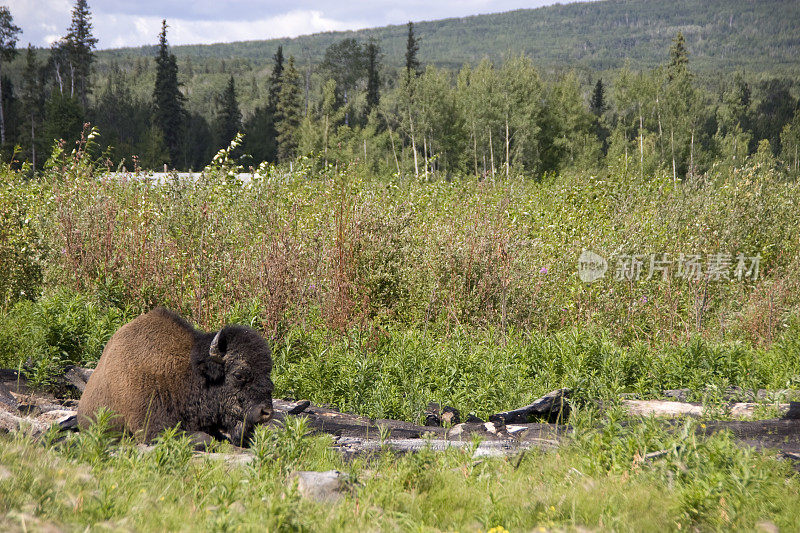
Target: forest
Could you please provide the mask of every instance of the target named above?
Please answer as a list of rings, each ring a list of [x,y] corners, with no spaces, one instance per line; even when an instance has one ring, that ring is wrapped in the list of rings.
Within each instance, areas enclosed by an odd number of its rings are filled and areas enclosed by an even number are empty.
[[[461,19],[464,35],[453,36],[454,20],[369,31],[322,35],[315,41],[266,41],[251,43],[170,48],[166,20],[154,47],[98,52],[87,2],[79,1],[66,35],[49,49],[16,49],[17,28],[7,7],[3,11],[2,153],[41,169],[58,139],[73,147],[87,122],[99,130],[98,146],[110,168],[200,170],[241,131],[244,136],[237,154],[245,168],[310,157],[324,164],[355,164],[380,175],[493,177],[517,174],[535,178],[567,169],[603,169],[623,156],[631,158],[630,170],[644,175],[661,168],[677,179],[704,174],[716,166],[734,165],[757,152],[774,159],[777,171],[798,175],[798,82],[795,70],[792,17],[775,18],[775,13],[797,7],[735,2],[717,11],[704,3],[686,2],[695,24],[681,24],[670,9],[643,10],[643,3],[596,2]],[[527,42],[545,42],[561,24],[583,36],[598,32],[596,50],[578,57],[559,55],[556,50],[570,50],[571,34],[533,50]],[[484,32],[491,23],[502,38],[467,56],[462,41],[474,32]],[[742,26],[757,34],[780,28],[774,40],[742,39]],[[515,20],[533,20],[537,21],[528,40],[514,30]],[[726,76],[709,75],[709,68],[722,61]],[[591,31],[586,24],[594,16],[599,21]],[[609,32],[613,20],[627,22]],[[628,46],[609,39],[626,39],[631,36]]]

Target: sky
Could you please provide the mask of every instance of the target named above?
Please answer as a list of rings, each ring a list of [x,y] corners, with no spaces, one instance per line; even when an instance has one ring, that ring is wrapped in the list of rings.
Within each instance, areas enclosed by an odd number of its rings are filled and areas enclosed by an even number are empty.
[[[420,21],[506,11],[555,4],[555,0],[407,0],[399,1],[377,0],[340,0],[336,1],[296,0],[286,1],[256,0],[89,0],[94,36],[98,38],[98,49],[157,44],[162,19],[168,19],[168,40],[171,45],[212,43],[290,37],[326,31],[351,30]],[[15,24],[23,29],[16,46],[25,47],[29,43],[39,47],[47,46],[65,35],[70,22],[74,0],[0,0],[0,4],[9,7]],[[560,0],[564,3],[575,0]]]

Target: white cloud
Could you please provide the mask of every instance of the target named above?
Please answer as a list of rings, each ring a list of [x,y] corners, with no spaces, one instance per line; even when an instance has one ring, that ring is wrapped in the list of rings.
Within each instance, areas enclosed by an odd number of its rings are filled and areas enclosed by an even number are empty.
[[[269,0],[90,0],[94,36],[99,39],[98,49],[156,44],[162,18],[166,17],[169,25],[168,37],[170,44],[202,44],[295,36],[324,31],[347,30],[424,20],[501,11],[553,3],[553,0],[403,0],[352,0],[348,1],[294,0],[294,9],[286,12],[285,3]],[[29,41],[37,46],[46,46],[65,34],[70,22],[74,0],[6,0],[16,24],[24,30],[18,45],[23,46]]]

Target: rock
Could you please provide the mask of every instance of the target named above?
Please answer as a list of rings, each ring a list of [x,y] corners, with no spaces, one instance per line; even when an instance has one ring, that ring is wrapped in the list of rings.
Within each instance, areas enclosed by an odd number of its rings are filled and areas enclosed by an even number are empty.
[[[321,472],[313,471],[299,471],[294,473],[290,476],[290,480],[296,480],[298,492],[305,497],[320,502],[334,502],[341,498],[343,493],[350,488],[350,482],[348,476],[336,470],[330,470]]]
[[[38,435],[47,430],[47,425],[44,424],[35,419],[20,417],[4,411],[0,411],[0,433],[7,433],[13,431],[24,430],[28,430],[34,435]]]
[[[72,385],[82,393],[89,379],[93,372],[93,370],[70,365],[68,365],[65,370],[64,377],[67,382]]]
[[[57,424],[61,425],[62,422],[65,421],[71,417],[76,416],[76,411],[63,409],[49,411],[37,416],[37,420],[48,425]]]
[[[465,422],[470,423],[475,423],[482,424],[486,421],[478,417],[473,414],[469,414],[466,419]]]
[[[19,404],[15,397],[11,393],[5,385],[0,381],[0,403],[12,408],[13,409],[17,409]]]

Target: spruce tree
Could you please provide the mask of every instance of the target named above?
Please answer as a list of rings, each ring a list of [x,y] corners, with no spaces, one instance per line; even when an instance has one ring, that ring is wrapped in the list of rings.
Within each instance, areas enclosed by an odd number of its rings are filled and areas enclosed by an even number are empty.
[[[380,46],[374,40],[370,40],[365,47],[365,51],[367,67],[367,75],[366,114],[368,115],[370,111],[378,106],[380,100],[380,96],[379,92],[380,88],[379,65]]]
[[[276,53],[273,56],[273,68],[270,77],[270,82],[267,103],[267,109],[273,116],[277,108],[277,105],[281,88],[282,77],[284,68],[284,59],[282,46],[278,46]]]
[[[156,77],[153,95],[154,108],[153,119],[154,125],[160,129],[165,143],[169,152],[171,164],[176,167],[180,154],[180,144],[183,126],[185,122],[184,97],[180,91],[177,75],[178,71],[176,58],[169,50],[166,35],[167,23],[163,19],[159,42],[158,54],[156,58]]]
[[[91,91],[89,84],[90,80],[91,65],[94,60],[93,50],[98,40],[92,34],[91,14],[88,7],[87,0],[76,0],[72,13],[72,19],[64,43],[69,61],[72,86],[85,111],[88,104],[88,95]]]
[[[670,50],[670,61],[668,65],[669,79],[671,81],[677,77],[688,74],[688,51],[686,48],[686,42],[682,32],[678,32],[672,43]]]
[[[300,76],[294,65],[294,59],[290,56],[282,77],[281,87],[277,104],[275,126],[277,132],[278,156],[278,161],[285,161],[294,157],[297,146],[297,133],[301,122],[302,112],[301,90],[299,84]]]
[[[419,41],[415,36],[412,22],[408,22],[408,28],[406,54],[406,78],[408,82],[413,77],[419,76],[421,72],[420,67],[420,63],[417,58],[417,54],[419,49]]]
[[[17,36],[21,30],[19,27],[13,24],[13,18],[8,7],[4,6],[0,6],[0,79],[2,79],[2,63],[12,60],[17,54],[16,46]],[[5,119],[3,106],[4,96],[2,90],[2,83],[0,83],[0,145],[5,145],[6,139]]]
[[[219,111],[217,117],[217,135],[219,147],[226,147],[241,130],[242,125],[241,121],[242,117],[236,96],[234,77],[231,75],[228,83],[224,91],[220,96],[219,106]]]
[[[597,116],[601,116],[606,109],[605,96],[605,90],[601,79],[598,79],[592,94],[590,102],[590,110]]]

